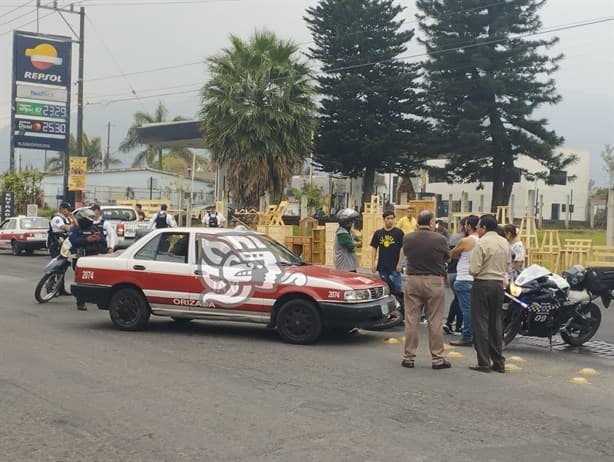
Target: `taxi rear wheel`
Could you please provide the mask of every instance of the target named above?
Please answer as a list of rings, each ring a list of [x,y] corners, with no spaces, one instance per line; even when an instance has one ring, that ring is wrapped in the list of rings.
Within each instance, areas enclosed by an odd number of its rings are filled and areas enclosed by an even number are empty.
[[[300,344],[309,344],[314,342],[321,336],[322,330],[322,323],[320,313],[313,303],[307,300],[301,299],[294,299],[286,302],[282,305],[277,316],[277,328],[280,335],[283,340],[289,343]]]
[[[109,304],[109,312],[111,320],[116,327],[121,330],[134,331],[143,329],[147,323],[150,317],[150,309],[142,293],[134,289],[129,288],[125,288],[119,290],[113,295]]]

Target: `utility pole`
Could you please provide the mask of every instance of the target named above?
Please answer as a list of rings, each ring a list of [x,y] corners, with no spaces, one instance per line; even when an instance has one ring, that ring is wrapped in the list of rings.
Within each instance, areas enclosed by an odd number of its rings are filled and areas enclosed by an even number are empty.
[[[85,17],[85,11],[84,7],[80,7],[78,13],[74,8],[72,2],[68,8],[59,8],[57,0],[54,1],[52,5],[41,5],[40,0],[37,0],[37,16],[39,8],[52,10],[58,13],[72,32],[78,39],[74,42],[79,44],[79,58],[78,81],[77,110],[77,132],[76,136],[77,144],[77,156],[83,155],[83,105],[84,61]],[[64,179],[64,190],[65,200],[74,203],[74,192],[68,192],[69,152],[65,152],[65,158]],[[79,14],[80,18],[80,27],[78,35],[71,25],[65,18],[62,13]]]
[[[108,164],[110,157],[110,140],[111,124],[109,121],[107,124],[107,137],[106,152],[105,157],[102,162],[101,165],[101,171],[105,170],[104,169],[104,168],[108,168]]]

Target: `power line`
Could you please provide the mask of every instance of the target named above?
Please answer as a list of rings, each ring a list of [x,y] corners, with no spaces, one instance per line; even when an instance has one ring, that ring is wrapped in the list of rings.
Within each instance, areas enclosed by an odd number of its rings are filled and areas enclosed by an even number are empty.
[[[124,80],[125,80],[133,95],[138,98],[136,91],[129,80],[126,75],[121,68],[118,61],[112,53],[110,49],[107,45],[102,36],[98,31],[94,25],[91,19],[88,14],[86,17],[90,25],[98,35],[100,41],[113,61],[120,72]]]
[[[0,18],[4,18],[4,17],[8,16],[14,12],[26,6],[34,0],[27,0],[27,1],[20,5],[18,5],[14,8],[8,12],[5,13],[0,16]]]
[[[41,20],[50,16],[54,14],[54,12],[51,12],[39,18],[36,18],[12,29],[10,29],[4,32],[0,33],[0,36],[6,35],[13,32],[15,30],[17,30],[29,25],[37,21],[37,20]]]
[[[379,61],[370,62],[330,69],[322,72],[327,74],[377,65],[396,60],[406,60],[429,56],[431,54],[439,54],[467,49],[485,45],[500,43],[515,39],[545,34],[602,23],[614,20],[614,17],[607,17],[603,18],[597,18],[581,22],[558,26],[555,26],[546,30],[531,32],[514,36],[468,44],[437,51],[432,53],[425,52],[397,57]],[[190,91],[172,92],[168,92],[146,96],[149,98],[178,94],[193,93],[201,89],[195,89]],[[114,99],[103,101],[92,102],[87,104],[107,104],[137,99],[128,97],[115,100]],[[164,69],[180,67],[187,65],[192,65],[196,63],[189,63],[189,64],[174,66],[168,66]],[[286,80],[285,76],[271,81]],[[177,87],[171,87],[167,89],[179,88]],[[142,71],[146,73],[152,71]]]

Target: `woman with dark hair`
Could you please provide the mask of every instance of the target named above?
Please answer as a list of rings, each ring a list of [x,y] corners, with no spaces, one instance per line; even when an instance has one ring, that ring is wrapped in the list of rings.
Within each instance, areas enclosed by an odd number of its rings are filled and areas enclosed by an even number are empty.
[[[516,226],[512,224],[504,225],[504,236],[510,244],[511,256],[511,262],[509,270],[510,277],[511,277],[520,272],[524,268],[525,256],[525,249],[518,235]]]

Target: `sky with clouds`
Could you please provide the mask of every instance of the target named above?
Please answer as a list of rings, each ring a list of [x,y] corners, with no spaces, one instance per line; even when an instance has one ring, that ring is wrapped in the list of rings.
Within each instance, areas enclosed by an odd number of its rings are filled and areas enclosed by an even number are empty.
[[[258,29],[272,30],[281,38],[293,40],[304,50],[313,45],[303,18],[306,8],[317,4],[316,0],[98,0],[67,2],[59,0],[59,7],[67,7],[71,3],[86,7],[85,84],[85,130],[88,136],[101,136],[105,148],[107,124],[111,124],[111,152],[116,152],[137,110],[152,113],[159,100],[169,109],[169,116],[195,117],[199,107],[199,90],[208,78],[205,59],[227,46],[230,33],[246,38]],[[614,144],[614,20],[563,30],[543,36],[557,35],[561,40],[549,53],[566,55],[555,78],[563,101],[555,106],[541,108],[536,115],[548,119],[551,127],[566,139],[565,147],[587,150],[591,153],[591,178],[601,185],[608,183],[600,154],[606,144]],[[12,33],[13,29],[37,31],[36,0],[0,0],[0,110],[0,172],[8,168],[11,78]],[[540,14],[545,30],[614,17],[614,0],[548,0]],[[38,13],[38,29],[41,33],[72,35],[65,19],[78,32],[78,15],[64,14],[64,19],[58,13],[42,9]],[[417,28],[415,0],[397,0],[405,9],[403,16],[406,28]],[[42,165],[42,151],[20,150],[23,165]],[[408,46],[408,55],[423,54],[424,50],[415,39]],[[73,60],[73,80],[77,73],[77,62]],[[42,5],[52,4],[52,0],[41,0]],[[116,153],[118,157],[129,159],[127,155]],[[72,56],[79,55],[75,45]],[[73,104],[73,122],[76,110]]]

